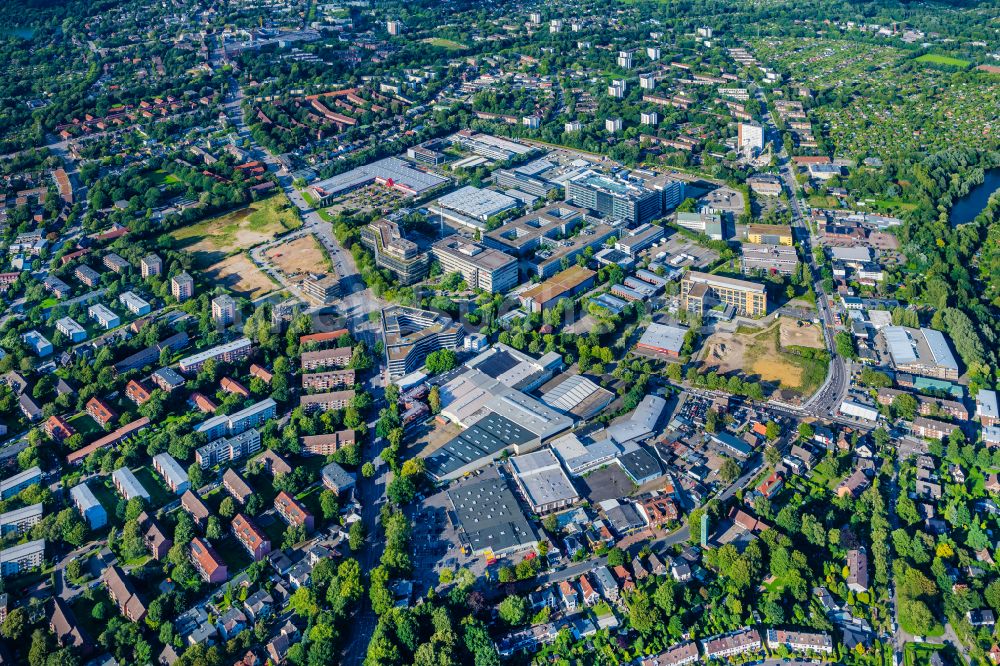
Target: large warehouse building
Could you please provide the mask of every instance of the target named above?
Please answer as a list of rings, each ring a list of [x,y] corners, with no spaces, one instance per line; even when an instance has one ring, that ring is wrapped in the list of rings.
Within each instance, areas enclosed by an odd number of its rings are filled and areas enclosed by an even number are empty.
[[[405,161],[395,157],[389,157],[351,170],[325,180],[320,181],[309,187],[307,191],[323,206],[330,205],[337,197],[359,188],[375,183],[381,184],[398,190],[409,196],[420,196],[448,182],[447,178],[428,172],[420,170]]]
[[[959,378],[959,367],[944,334],[939,331],[926,328],[916,329],[897,326],[884,327],[880,333],[894,368],[898,371],[945,380],[954,381]]]

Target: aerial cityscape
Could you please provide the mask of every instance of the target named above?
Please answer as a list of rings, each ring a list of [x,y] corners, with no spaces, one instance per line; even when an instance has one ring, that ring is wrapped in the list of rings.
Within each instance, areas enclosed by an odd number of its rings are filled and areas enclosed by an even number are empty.
[[[34,666],[685,666],[707,662],[751,666],[1000,666],[1000,3],[996,0],[510,0],[163,0],[5,0],[0,28],[0,663]]]

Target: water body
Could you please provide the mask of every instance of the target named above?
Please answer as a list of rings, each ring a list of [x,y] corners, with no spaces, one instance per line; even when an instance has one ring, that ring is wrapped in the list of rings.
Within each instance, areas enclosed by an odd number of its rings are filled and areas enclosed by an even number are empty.
[[[984,209],[991,195],[1000,188],[1000,168],[985,171],[983,183],[976,186],[966,195],[956,202],[950,211],[949,218],[952,225],[960,225],[973,221],[978,214]]]

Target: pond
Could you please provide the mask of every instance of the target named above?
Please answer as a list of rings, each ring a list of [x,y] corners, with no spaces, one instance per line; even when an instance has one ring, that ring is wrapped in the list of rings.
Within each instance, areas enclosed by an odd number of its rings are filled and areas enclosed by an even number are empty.
[[[1000,169],[992,169],[985,172],[983,183],[976,186],[966,195],[957,201],[953,206],[949,215],[949,220],[953,226],[967,223],[973,221],[978,214],[984,209],[991,195],[1000,188]]]

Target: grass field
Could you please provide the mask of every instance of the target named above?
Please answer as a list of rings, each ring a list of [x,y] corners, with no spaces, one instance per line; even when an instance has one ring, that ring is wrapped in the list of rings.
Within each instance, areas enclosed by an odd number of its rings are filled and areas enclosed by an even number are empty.
[[[301,227],[301,222],[295,209],[284,194],[279,194],[241,209],[176,230],[170,234],[180,248],[193,253],[198,264],[204,266],[216,263],[236,251],[250,248],[274,238],[277,234]]]
[[[427,38],[421,41],[430,45],[449,50],[458,50],[466,48],[466,45],[444,38]]]
[[[154,181],[157,186],[174,184],[181,182],[178,177],[161,169],[148,174]]]
[[[959,68],[963,68],[972,64],[968,61],[947,56],[935,54],[926,54],[916,58],[917,62],[945,65]]]
[[[151,467],[142,467],[134,472],[139,481],[149,494],[151,499],[151,507],[158,508],[172,501],[175,497],[161,480],[158,474]]]

